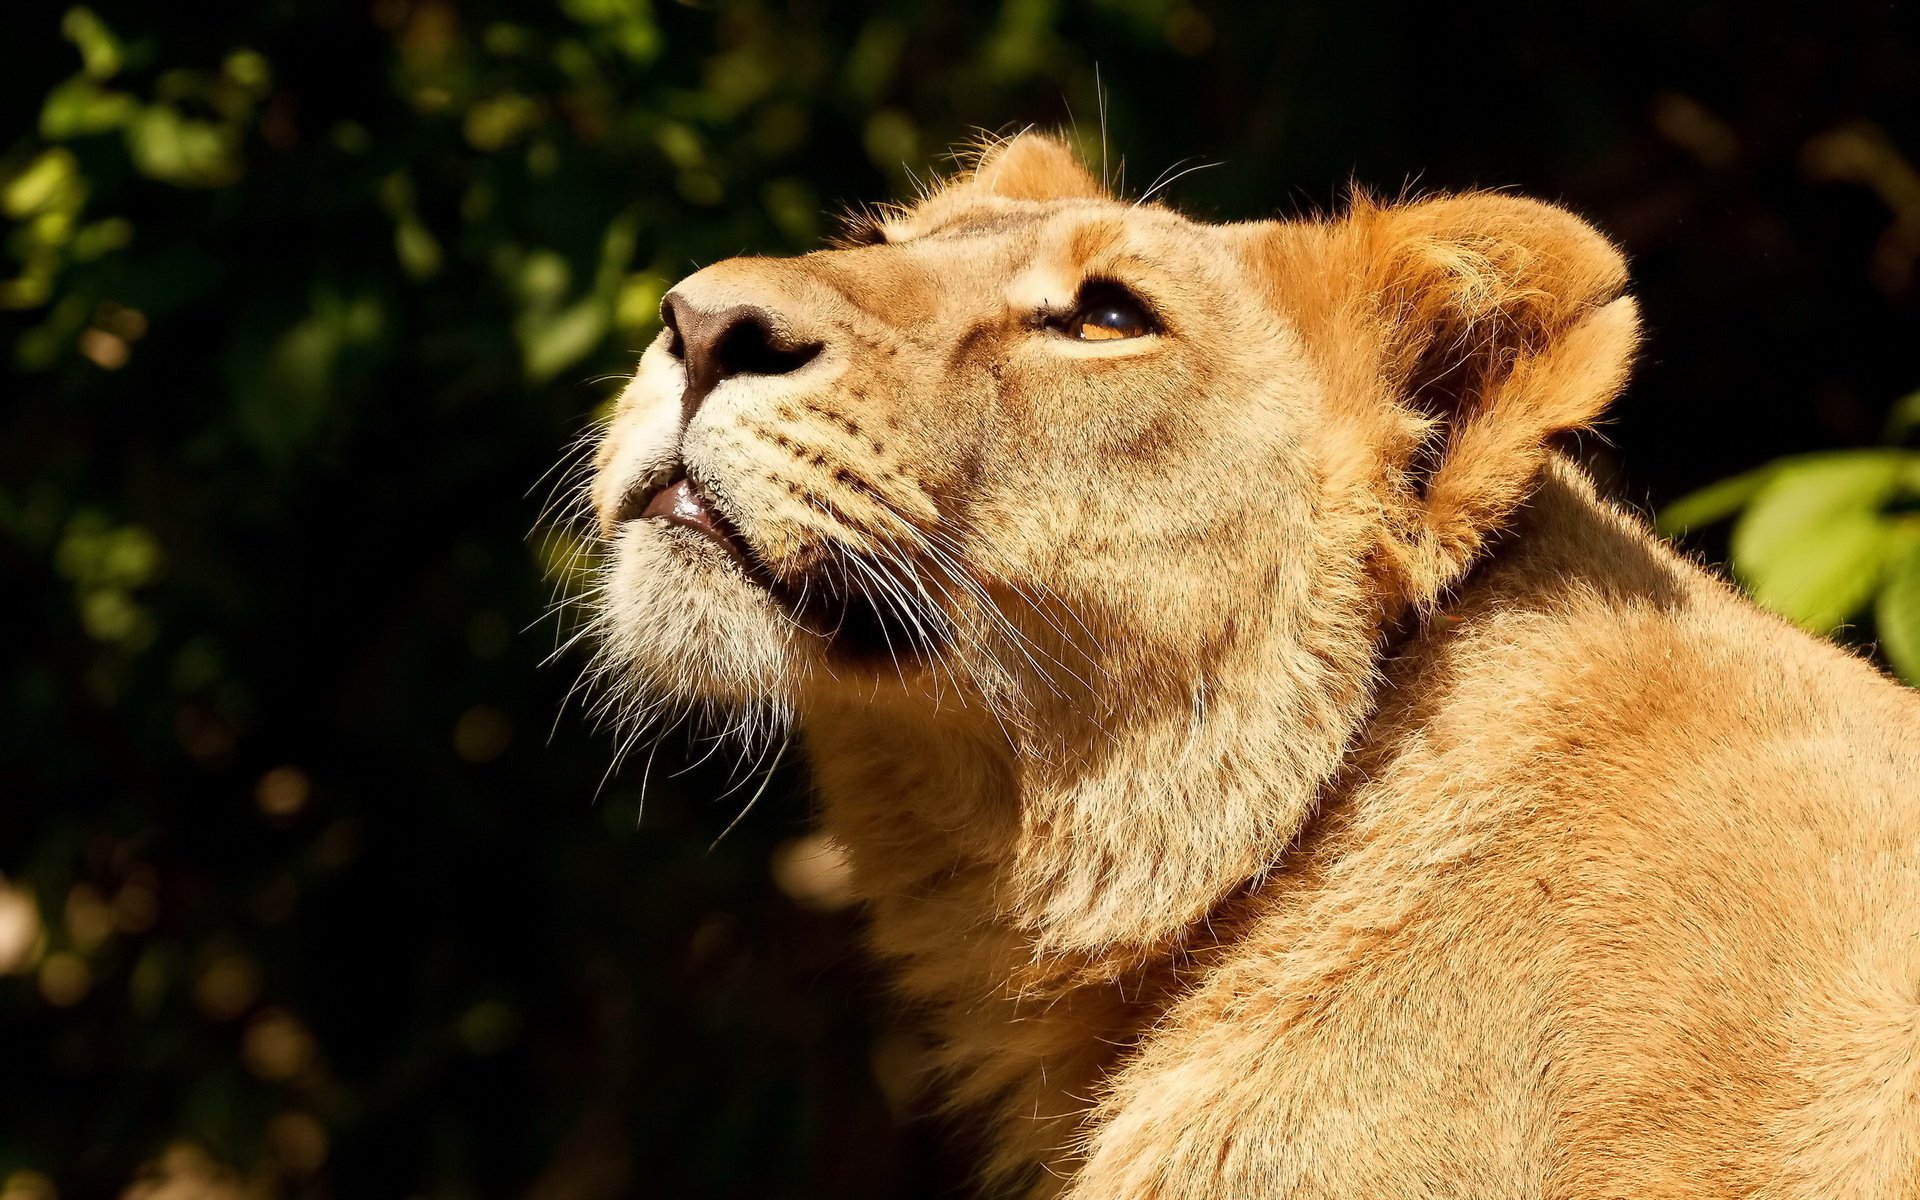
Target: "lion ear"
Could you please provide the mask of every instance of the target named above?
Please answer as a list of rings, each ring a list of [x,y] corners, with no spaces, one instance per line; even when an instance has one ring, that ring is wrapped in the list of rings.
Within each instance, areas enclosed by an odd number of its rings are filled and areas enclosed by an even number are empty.
[[[1099,183],[1064,142],[1052,136],[1035,133],[1024,133],[986,147],[969,177],[969,182],[993,195],[1009,199],[1039,201],[1101,197],[1104,193]]]
[[[1638,339],[1637,306],[1624,292],[1628,275],[1622,254],[1585,221],[1553,205],[1519,198],[1483,194],[1447,197],[1391,207],[1357,203],[1343,239],[1367,294],[1360,308],[1370,316],[1379,375],[1408,435],[1390,448],[1388,465],[1407,516],[1395,538],[1404,589],[1414,604],[1426,607],[1465,573],[1486,543],[1530,493],[1557,437],[1591,424],[1623,386]]]

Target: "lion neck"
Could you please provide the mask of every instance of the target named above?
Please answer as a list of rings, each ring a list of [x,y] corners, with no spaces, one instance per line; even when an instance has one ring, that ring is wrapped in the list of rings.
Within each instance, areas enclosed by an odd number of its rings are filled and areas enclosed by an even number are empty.
[[[1364,555],[1330,540],[1303,579],[1327,591],[1264,617],[1211,622],[1237,633],[1218,638],[1196,685],[1140,676],[1112,681],[1117,693],[1081,704],[1061,703],[1006,724],[964,706],[849,704],[808,712],[801,725],[825,827],[847,849],[857,893],[868,902],[870,943],[892,965],[895,987],[928,1017],[949,1103],[1003,1113],[989,1174],[1065,1154],[1073,1123],[1115,1053],[1166,1010],[1192,953],[1231,938],[1256,905],[1256,891],[1296,839],[1370,713],[1380,616],[1355,574]]]
[[[857,890],[873,907],[878,948],[893,958],[958,960],[968,945],[993,948],[973,963],[950,962],[937,975],[978,995],[983,987],[1049,993],[1091,982],[1106,983],[1214,940],[1225,906],[1262,885],[1361,752],[1371,761],[1390,751],[1375,718],[1384,696],[1420,682],[1382,681],[1385,662],[1421,658],[1454,627],[1452,605],[1429,611],[1409,628],[1349,578],[1335,582],[1307,621],[1294,614],[1264,638],[1256,633],[1210,661],[1204,687],[1132,679],[1141,699],[1111,705],[1098,723],[1066,703],[1025,726],[1009,726],[961,707],[849,706],[812,713],[803,729],[826,825],[849,852]],[[1639,547],[1646,541],[1606,508],[1578,468],[1556,460],[1544,469],[1531,500],[1513,518],[1524,534],[1499,540],[1455,591],[1552,592],[1597,545]],[[1359,570],[1350,539],[1331,538],[1320,555],[1322,580]]]
[[[1577,468],[1550,462],[1533,496],[1445,603],[1408,628],[1363,602],[1328,605],[1283,648],[1256,642],[1218,662],[1210,686],[1131,713],[1060,751],[1023,750],[1020,736],[960,711],[846,709],[815,714],[804,727],[826,824],[849,852],[857,889],[869,902],[873,947],[893,963],[897,989],[929,1016],[950,1104],[1002,1113],[989,1173],[1011,1172],[1064,1155],[1085,1102],[1117,1053],[1158,1020],[1186,984],[1195,952],[1230,942],[1342,844],[1326,837],[1356,797],[1420,737],[1407,706],[1422,695],[1455,695],[1465,678],[1458,659],[1484,611],[1528,611],[1552,626],[1565,590],[1632,578],[1635,597],[1665,597],[1674,566],[1635,524],[1606,508]],[[1280,681],[1318,678],[1309,700]]]

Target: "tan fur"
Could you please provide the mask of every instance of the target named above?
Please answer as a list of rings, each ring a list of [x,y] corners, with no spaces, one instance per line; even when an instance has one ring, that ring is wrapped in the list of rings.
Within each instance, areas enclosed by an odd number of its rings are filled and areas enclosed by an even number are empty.
[[[1028,135],[989,149],[977,169],[885,222],[891,244],[710,266],[675,289],[695,305],[762,305],[787,337],[825,348],[793,374],[730,378],[679,428],[683,374],[662,343],[648,350],[601,447],[593,494],[610,541],[599,619],[603,673],[643,708],[710,706],[765,738],[796,732],[903,998],[925,1014],[952,1103],[983,1118],[987,1171],[1042,1197],[1895,1197],[1920,1192],[1920,701],[1861,662],[1762,613],[1603,501],[1552,444],[1595,419],[1623,382],[1637,334],[1621,256],[1578,218],[1539,202],[1476,194],[1353,209],[1327,221],[1211,226],[1109,198],[1054,140]],[[671,472],[681,455],[782,588],[857,569],[874,604],[947,631],[933,649],[853,659],[704,542],[618,515],[624,497]],[[1092,277],[1119,280],[1152,301],[1167,329],[1153,337],[1080,344],[1034,325]]]

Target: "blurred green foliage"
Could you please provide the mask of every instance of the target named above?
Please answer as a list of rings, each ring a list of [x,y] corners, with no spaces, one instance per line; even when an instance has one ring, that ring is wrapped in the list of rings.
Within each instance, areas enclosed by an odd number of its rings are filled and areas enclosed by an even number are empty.
[[[1661,510],[1658,527],[1676,535],[1735,516],[1729,551],[1734,572],[1759,602],[1818,634],[1833,634],[1848,622],[1871,613],[1870,626],[1854,633],[1877,633],[1879,645],[1896,671],[1910,683],[1920,684],[1920,450],[1902,448],[1900,443],[1920,432],[1920,393],[1913,393],[1894,406],[1887,435],[1891,448],[1824,452],[1784,458],[1683,496]]]
[[[1920,189],[1897,147],[1920,145],[1920,69],[1905,11],[1867,3],[1789,22],[1728,0],[1567,6],[1009,0],[980,5],[634,0],[213,0],[196,6],[15,4],[0,64],[0,858],[0,1198],[834,1196],[956,1195],[966,1180],[966,1144],[914,1111],[913,1047],[855,949],[857,924],[781,873],[804,849],[804,797],[792,771],[715,850],[749,767],[670,743],[642,788],[566,699],[577,659],[541,668],[563,633],[548,609],[565,542],[530,537],[560,458],[652,335],[663,290],[702,262],[816,247],[840,205],[907,194],[977,129],[1065,124],[1138,193],[1163,167],[1199,156],[1227,166],[1181,178],[1171,199],[1208,216],[1328,206],[1351,177],[1383,191],[1507,184],[1572,203],[1627,245],[1654,342],[1609,434],[1656,504],[1781,454],[1822,454],[1739,485],[1740,570],[1815,626],[1852,616],[1877,588],[1881,643],[1911,663],[1916,585],[1893,450],[1867,450],[1910,377]],[[1790,579],[1810,561],[1830,564],[1811,592]]]

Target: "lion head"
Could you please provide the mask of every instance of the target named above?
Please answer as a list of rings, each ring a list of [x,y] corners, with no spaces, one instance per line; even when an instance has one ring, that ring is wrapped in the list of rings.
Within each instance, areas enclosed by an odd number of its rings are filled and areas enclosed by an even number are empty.
[[[830,249],[787,259],[728,259],[680,281],[600,443],[590,493],[607,549],[596,614],[603,668],[646,707],[694,705],[800,725],[825,786],[887,791],[847,820],[879,830],[904,806],[993,868],[992,902],[1055,947],[1096,947],[1191,922],[1284,849],[1366,716],[1387,631],[1433,607],[1528,494],[1558,435],[1590,422],[1621,384],[1636,332],[1620,254],[1575,216],[1543,203],[1483,193],[1384,206],[1361,198],[1337,218],[1213,225],[1109,195],[1058,140],[1028,134],[987,149],[973,170]]]

